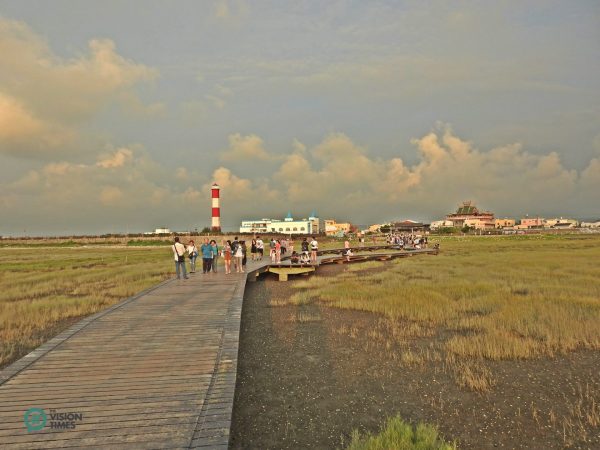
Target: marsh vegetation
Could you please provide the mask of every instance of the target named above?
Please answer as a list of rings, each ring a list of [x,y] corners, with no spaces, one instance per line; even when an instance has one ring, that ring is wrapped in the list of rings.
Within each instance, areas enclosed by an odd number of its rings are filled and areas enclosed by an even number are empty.
[[[0,368],[26,354],[82,317],[96,312],[137,293],[167,278],[173,269],[168,248],[4,248],[0,249]]]
[[[506,237],[440,237],[442,252],[437,256],[401,259],[389,262],[371,262],[319,270],[319,274],[280,286],[269,281],[254,288],[265,291],[248,307],[255,323],[243,325],[251,342],[253,329],[260,328],[260,353],[287,360],[287,366],[258,358],[273,374],[263,374],[258,362],[241,362],[240,396],[246,392],[243,384],[262,379],[263,395],[272,388],[263,388],[267,382],[280,383],[304,399],[303,389],[333,392],[324,406],[304,406],[315,416],[327,421],[328,431],[308,422],[315,445],[348,446],[354,429],[364,435],[377,432],[386,420],[399,414],[408,422],[437,424],[443,437],[457,440],[459,448],[593,448],[600,445],[600,238],[576,235],[548,236],[539,235]],[[287,437],[278,443],[290,449],[289,439],[302,439],[287,428]],[[259,408],[262,400],[257,396],[239,401]],[[293,414],[294,404],[284,414],[302,423],[303,416]],[[292,402],[282,387],[283,403]]]
[[[416,362],[442,358],[451,367],[459,366],[457,382],[477,390],[486,390],[494,384],[488,372],[480,367],[483,361],[551,357],[578,349],[600,350],[600,239],[592,238],[535,236],[515,238],[494,237],[445,239],[443,253],[437,257],[407,259],[386,263],[370,262],[351,266],[345,273],[330,277],[315,277],[292,284],[298,291],[287,301],[293,305],[315,301],[331,307],[366,311],[382,314],[378,327],[368,333],[372,341],[394,349],[390,357],[401,357],[410,350],[409,341],[414,338],[440,336],[437,342],[407,359]]]

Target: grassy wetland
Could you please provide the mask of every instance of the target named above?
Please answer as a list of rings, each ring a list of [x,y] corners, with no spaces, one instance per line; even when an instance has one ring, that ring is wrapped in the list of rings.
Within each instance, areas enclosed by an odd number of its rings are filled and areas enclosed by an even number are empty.
[[[129,248],[119,247],[43,248],[21,247],[21,248],[0,248],[0,368],[14,361],[57,334],[82,317],[96,312],[151,286],[167,278],[173,269],[168,248]]]
[[[523,359],[562,354],[578,349],[600,350],[600,238],[561,238],[536,236],[528,238],[451,239],[443,242],[443,253],[437,257],[403,259],[390,263],[371,262],[350,266],[347,272],[333,277],[316,277],[293,284],[298,291],[288,301],[295,304],[317,301],[332,307],[367,311],[381,314],[384,319],[378,328],[369,332],[373,340],[385,342],[391,340],[402,345],[410,338],[431,336],[442,331],[448,336],[439,345],[415,357],[427,359],[444,356],[449,362]]]
[[[241,360],[239,381],[241,407],[260,408],[262,400],[245,391],[244,384],[260,379],[284,384],[277,392],[285,405],[292,401],[286,392],[316,391],[332,400],[325,412],[314,406],[305,408],[317,417],[327,413],[327,430],[308,422],[314,441],[299,441],[304,445],[357,448],[381,448],[390,427],[377,434],[387,420],[397,416],[417,426],[435,425],[446,442],[456,442],[458,448],[600,448],[600,257],[600,237],[569,235],[556,236],[539,235],[502,237],[449,237],[429,239],[442,245],[440,255],[399,259],[388,262],[370,262],[320,269],[318,274],[286,283],[266,283],[252,287],[260,297],[248,313],[255,323],[243,322],[242,345],[252,346],[254,328],[260,341],[259,355],[285,359],[292,368],[270,364],[266,374],[256,362]],[[285,430],[285,439],[277,443],[282,448],[294,448],[293,441],[304,438],[290,431],[290,423],[304,420],[305,411],[286,424],[283,413],[275,408],[269,426]],[[261,418],[252,418],[246,425],[260,429]],[[269,398],[262,382],[261,396]],[[270,338],[279,340],[278,344],[267,343]]]

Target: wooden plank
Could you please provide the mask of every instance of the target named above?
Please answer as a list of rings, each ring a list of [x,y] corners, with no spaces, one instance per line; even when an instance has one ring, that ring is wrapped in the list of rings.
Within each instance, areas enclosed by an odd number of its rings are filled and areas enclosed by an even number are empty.
[[[235,388],[241,309],[246,279],[244,275],[218,273],[205,276],[197,274],[184,281],[172,281],[160,285],[70,328],[50,345],[46,344],[0,373],[0,447],[21,448],[70,448],[106,446],[113,448],[151,448],[189,447],[194,437],[198,443],[210,433],[210,438],[227,443]],[[72,430],[46,428],[40,432],[28,433],[23,422],[24,412],[31,407],[43,408],[48,415],[51,409],[83,413],[82,423]],[[257,273],[268,270],[268,261],[253,263],[250,268]]]

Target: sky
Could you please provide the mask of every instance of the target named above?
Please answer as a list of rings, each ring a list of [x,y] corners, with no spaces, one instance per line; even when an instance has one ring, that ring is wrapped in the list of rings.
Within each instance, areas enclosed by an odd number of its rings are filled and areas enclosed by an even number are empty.
[[[533,215],[600,219],[600,1],[294,1],[195,0],[183,1],[0,0],[0,235],[60,235],[148,231],[164,226],[181,231],[210,226],[210,185],[216,181],[221,187],[222,224],[226,230],[235,230],[242,219],[284,217],[289,210],[298,219],[315,210],[319,216],[362,225],[405,219],[429,221],[441,218],[467,199],[503,218]]]

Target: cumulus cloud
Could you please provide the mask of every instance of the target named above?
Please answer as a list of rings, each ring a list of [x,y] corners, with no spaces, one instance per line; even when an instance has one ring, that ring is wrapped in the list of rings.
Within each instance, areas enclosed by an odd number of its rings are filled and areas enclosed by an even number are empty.
[[[229,148],[221,154],[221,159],[224,161],[247,160],[265,160],[269,158],[269,155],[264,147],[264,142],[261,138],[254,134],[243,136],[239,133],[228,136]]]
[[[321,210],[331,215],[364,223],[410,216],[429,221],[451,210],[462,200],[473,199],[482,207],[494,210],[499,214],[566,214],[587,209],[593,215],[593,198],[600,189],[600,160],[594,158],[582,172],[565,167],[557,153],[535,154],[526,151],[520,143],[507,144],[484,151],[456,135],[450,126],[439,124],[431,132],[410,141],[420,156],[416,164],[408,165],[399,157],[382,159],[370,156],[367,148],[357,145],[345,134],[333,132],[311,150],[296,140],[293,144],[293,151],[282,160],[272,177],[261,179],[239,177],[225,166],[220,168],[212,175],[223,187],[223,196],[230,190],[240,199],[269,198],[256,204],[254,216],[294,209],[300,211]]]
[[[5,208],[6,217],[3,223],[5,228],[23,229],[25,225],[30,229],[67,231],[74,224],[84,231],[106,230],[109,225],[129,225],[140,230],[148,230],[167,222],[174,217],[190,226],[202,221],[199,211],[205,205],[208,217],[210,202],[208,191],[203,193],[199,189],[206,181],[206,176],[194,170],[182,169],[172,170],[157,163],[138,145],[128,145],[106,153],[95,163],[74,163],[66,161],[47,163],[35,170],[30,170],[13,182],[0,182],[0,202]]]
[[[124,166],[128,162],[132,161],[133,157],[133,151],[127,148],[120,148],[112,154],[105,157],[97,162],[97,166],[107,169],[110,168],[116,168]]]
[[[0,151],[13,156],[32,156],[42,154],[54,149],[68,147],[74,143],[76,132],[50,120],[43,120],[27,109],[23,103],[18,100],[0,92]]]
[[[566,168],[556,153],[532,154],[519,143],[511,143],[484,150],[456,135],[448,125],[438,125],[430,132],[411,141],[418,158],[414,164],[408,164],[399,157],[384,159],[372,156],[369,148],[356,144],[344,133],[332,133],[312,147],[295,140],[288,155],[275,160],[275,169],[258,172],[236,172],[224,164],[209,173],[202,173],[192,167],[164,168],[136,145],[122,146],[106,153],[94,163],[87,164],[64,162],[49,163],[36,170],[30,170],[14,182],[0,184],[0,202],[7,217],[6,226],[14,217],[21,221],[29,218],[40,226],[49,226],[45,221],[52,220],[64,228],[64,223],[80,223],[82,227],[99,226],[114,222],[145,230],[162,224],[189,229],[208,225],[210,213],[210,186],[216,181],[221,187],[223,223],[232,229],[243,218],[280,217],[290,210],[299,217],[315,209],[321,216],[349,220],[361,224],[404,218],[433,220],[454,209],[461,200],[472,199],[482,208],[493,210],[499,215],[542,214],[570,214],[574,211],[583,211],[592,216],[597,214],[597,194],[600,190],[600,158],[593,158],[582,171]],[[254,155],[256,148],[268,155],[264,142],[256,135],[239,135],[230,136],[230,144],[244,156]]]
[[[159,75],[156,70],[129,60],[117,53],[114,42],[107,39],[93,39],[89,43],[87,52],[70,59],[61,58],[54,53],[43,38],[38,35],[24,23],[0,18],[0,119],[0,153],[16,156],[47,158],[56,155],[76,151],[79,135],[78,126],[85,123],[113,102],[120,102],[129,110],[143,111],[147,114],[161,113],[162,105],[157,103],[146,107],[131,90],[137,83],[152,81]]]

